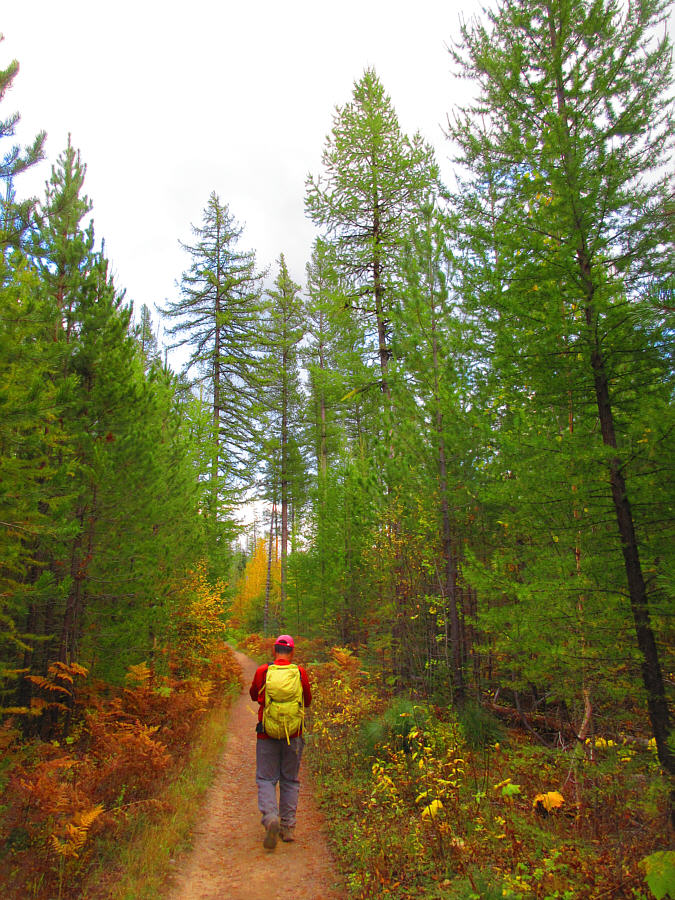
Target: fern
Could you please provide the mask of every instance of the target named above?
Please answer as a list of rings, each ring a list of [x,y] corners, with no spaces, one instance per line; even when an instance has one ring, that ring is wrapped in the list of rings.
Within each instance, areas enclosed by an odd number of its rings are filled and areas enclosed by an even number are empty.
[[[72,692],[61,685],[57,684],[42,676],[34,675],[27,675],[26,679],[42,690],[50,692],[59,692],[68,696],[72,696]]]
[[[50,836],[52,847],[57,854],[65,858],[79,858],[79,854],[87,839],[91,825],[100,816],[105,808],[100,804],[87,811],[76,814],[71,822],[67,823],[65,827],[65,840],[61,840],[55,833]]]
[[[145,661],[144,661],[136,665],[130,665],[124,679],[128,682],[135,682],[139,684],[144,684],[152,677],[152,671]]]

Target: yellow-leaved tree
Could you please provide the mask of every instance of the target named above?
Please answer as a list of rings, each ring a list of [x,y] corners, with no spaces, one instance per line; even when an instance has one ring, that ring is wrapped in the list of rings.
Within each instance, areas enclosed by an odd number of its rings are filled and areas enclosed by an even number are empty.
[[[238,582],[231,609],[230,622],[232,626],[252,631],[260,631],[263,626],[266,601],[268,605],[268,622],[274,622],[277,617],[280,599],[280,562],[276,547],[272,543],[271,558],[269,554],[268,541],[263,538],[259,538]]]
[[[177,654],[182,664],[188,666],[192,663],[207,659],[221,646],[226,634],[225,616],[226,610],[225,593],[227,585],[221,581],[212,584],[208,581],[205,564],[201,563],[188,577],[180,587],[176,609],[177,633]]]

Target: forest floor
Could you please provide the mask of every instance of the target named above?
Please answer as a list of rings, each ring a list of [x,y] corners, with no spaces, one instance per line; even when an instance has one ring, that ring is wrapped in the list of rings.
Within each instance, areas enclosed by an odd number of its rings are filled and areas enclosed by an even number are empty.
[[[255,724],[257,711],[245,688],[230,710],[230,734],[213,783],[205,798],[203,811],[196,826],[192,851],[176,861],[176,871],[172,874],[169,900],[214,900],[226,897],[230,900],[265,900],[276,893],[290,891],[297,900],[342,900],[347,896],[323,831],[327,826],[312,796],[313,786],[304,763],[301,772],[301,785],[295,841],[289,844],[279,841],[274,851],[266,851],[261,844],[264,834],[258,810],[255,780]],[[251,683],[257,664],[241,653],[235,653],[242,670],[244,685]]]

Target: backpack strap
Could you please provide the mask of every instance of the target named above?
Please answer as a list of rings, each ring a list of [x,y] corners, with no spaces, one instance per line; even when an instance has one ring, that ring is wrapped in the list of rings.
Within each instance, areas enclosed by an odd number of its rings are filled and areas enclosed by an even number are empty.
[[[267,667],[265,671],[265,677],[262,685],[259,691],[258,696],[258,702],[263,703],[262,695],[265,690],[267,674],[269,670],[270,664],[267,664]]]

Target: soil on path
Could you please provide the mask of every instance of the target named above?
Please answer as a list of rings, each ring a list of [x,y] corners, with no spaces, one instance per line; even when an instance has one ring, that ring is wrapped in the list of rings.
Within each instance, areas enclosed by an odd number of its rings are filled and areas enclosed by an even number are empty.
[[[267,900],[278,895],[287,895],[299,900],[345,900],[346,893],[323,833],[325,823],[312,798],[312,788],[304,762],[301,771],[301,784],[295,840],[292,844],[279,841],[274,851],[266,851],[261,844],[264,834],[258,810],[255,780],[255,726],[257,709],[245,689],[231,709],[228,743],[217,769],[215,781],[207,794],[202,817],[195,828],[193,852],[179,862],[169,900]],[[241,653],[235,653],[242,669],[245,686],[251,683],[257,665]]]

